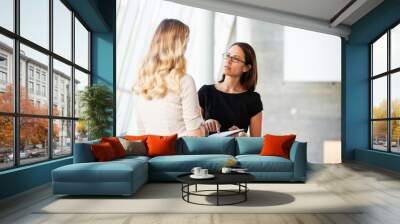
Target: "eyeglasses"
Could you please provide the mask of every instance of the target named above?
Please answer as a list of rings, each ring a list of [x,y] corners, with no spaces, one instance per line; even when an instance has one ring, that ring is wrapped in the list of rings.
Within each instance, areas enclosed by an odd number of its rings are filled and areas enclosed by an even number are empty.
[[[223,53],[223,55],[222,55],[225,60],[229,60],[229,59],[234,63],[238,63],[242,62],[242,63],[246,64],[246,62],[234,56],[232,56],[228,53]]]

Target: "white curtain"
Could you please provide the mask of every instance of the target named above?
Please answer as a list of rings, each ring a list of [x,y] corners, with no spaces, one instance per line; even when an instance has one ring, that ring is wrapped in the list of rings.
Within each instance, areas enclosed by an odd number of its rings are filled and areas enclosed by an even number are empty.
[[[193,76],[198,90],[202,85],[214,83],[214,79],[218,74],[221,62],[220,58],[226,47],[233,25],[234,16],[218,13],[165,1],[159,0],[117,0],[117,77],[116,81],[117,91],[117,135],[128,134],[134,134],[136,129],[135,120],[135,106],[133,100],[131,89],[140,65],[144,56],[148,50],[151,39],[157,26],[163,19],[170,18],[179,19],[190,27],[190,38],[186,54],[188,65],[187,73]],[[217,62],[219,66],[214,66]]]

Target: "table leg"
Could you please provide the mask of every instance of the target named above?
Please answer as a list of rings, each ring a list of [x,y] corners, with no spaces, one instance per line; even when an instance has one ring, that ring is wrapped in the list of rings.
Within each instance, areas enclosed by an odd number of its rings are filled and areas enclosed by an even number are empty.
[[[190,184],[188,184],[187,187],[187,193],[188,191],[187,196],[187,201],[190,202],[189,198],[190,192]]]
[[[247,201],[247,191],[248,193],[247,185],[247,181],[245,184],[245,201]]]
[[[217,206],[219,206],[219,184],[217,184]]]
[[[195,184],[195,192],[197,192],[198,191],[197,186],[197,184]]]
[[[181,189],[182,199],[184,199],[184,185],[182,182]]]

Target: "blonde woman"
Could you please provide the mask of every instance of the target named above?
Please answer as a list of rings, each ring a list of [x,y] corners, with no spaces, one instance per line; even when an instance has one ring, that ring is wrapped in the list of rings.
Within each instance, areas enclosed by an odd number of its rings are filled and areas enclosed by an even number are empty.
[[[137,96],[135,100],[136,104],[138,134],[172,135],[177,133],[180,136],[205,136],[205,131],[194,80],[190,75],[186,74],[186,61],[184,56],[189,38],[189,27],[180,21],[173,19],[165,19],[159,25],[152,39],[149,51],[146,56],[138,74],[138,78],[133,87],[134,93]]]

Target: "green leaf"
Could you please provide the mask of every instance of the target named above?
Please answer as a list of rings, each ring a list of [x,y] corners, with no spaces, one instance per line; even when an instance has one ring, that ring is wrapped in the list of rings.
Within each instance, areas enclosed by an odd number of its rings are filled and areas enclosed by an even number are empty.
[[[102,84],[94,84],[93,86],[87,87],[79,93],[80,101],[79,105],[82,109],[82,114],[81,118],[86,122],[88,129],[89,135],[89,139],[96,139],[110,135],[106,130],[112,126],[112,117],[114,109],[113,94],[108,87]]]

